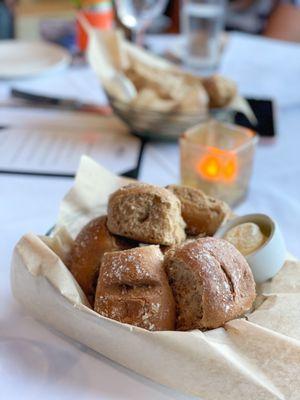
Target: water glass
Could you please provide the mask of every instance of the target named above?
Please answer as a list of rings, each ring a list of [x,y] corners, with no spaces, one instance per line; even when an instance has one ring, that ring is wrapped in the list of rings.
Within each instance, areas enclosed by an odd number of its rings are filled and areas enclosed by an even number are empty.
[[[184,37],[185,49],[185,55],[184,60],[187,65],[196,69],[209,69],[213,70],[217,67],[221,48],[221,35],[224,27],[224,23],[226,7],[226,0],[182,0],[181,21],[181,30]]]
[[[133,41],[137,44],[141,45],[142,43],[144,31],[150,26],[153,20],[162,14],[167,5],[168,0],[114,0],[115,5],[118,16],[120,20],[125,26],[131,30],[132,36]]]

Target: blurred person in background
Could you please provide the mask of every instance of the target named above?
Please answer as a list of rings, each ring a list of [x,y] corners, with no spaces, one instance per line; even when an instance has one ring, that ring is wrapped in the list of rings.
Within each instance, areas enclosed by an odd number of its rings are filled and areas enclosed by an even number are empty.
[[[231,29],[244,31],[249,33],[260,34],[279,39],[293,41],[300,41],[300,1],[294,0],[229,0],[228,11],[226,19],[226,24],[229,30]]]
[[[228,6],[226,18],[226,26],[228,30],[237,30],[254,34],[260,34],[277,39],[300,42],[300,0],[228,0]],[[18,0],[0,0],[0,39],[14,38],[14,12],[16,4]],[[167,10],[167,15],[173,20],[169,32],[179,32],[179,13],[181,0],[170,0]]]
[[[14,10],[16,2],[16,0],[0,0],[0,39],[9,39],[14,37]]]
[[[228,4],[226,20],[226,26],[228,30],[236,30],[254,34],[260,34],[277,39],[300,42],[300,0],[228,0]],[[166,13],[173,20],[169,32],[175,33],[179,31],[180,20],[179,13],[181,0],[170,0]]]

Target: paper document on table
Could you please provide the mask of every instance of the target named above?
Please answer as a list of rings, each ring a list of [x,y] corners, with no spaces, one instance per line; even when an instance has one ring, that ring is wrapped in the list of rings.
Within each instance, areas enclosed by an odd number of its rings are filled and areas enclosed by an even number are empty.
[[[16,128],[14,129],[4,129],[0,130],[0,170],[11,172],[25,172],[55,174],[73,174],[77,169],[81,155],[84,154],[88,155],[100,162],[107,168],[116,173],[121,173],[137,167],[140,148],[140,140],[126,133],[122,134],[111,132],[102,132],[90,130],[84,131],[63,131],[47,129],[26,129]]]

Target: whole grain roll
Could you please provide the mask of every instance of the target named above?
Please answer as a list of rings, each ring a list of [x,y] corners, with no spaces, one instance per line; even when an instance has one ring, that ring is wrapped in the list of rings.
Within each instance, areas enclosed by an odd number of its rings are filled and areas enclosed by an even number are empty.
[[[111,234],[107,228],[106,224],[107,220],[106,216],[101,216],[90,221],[79,233],[75,240],[69,255],[68,267],[87,297],[91,305],[93,305],[98,276],[102,258],[105,252],[112,251],[116,251],[133,247],[137,244],[122,238],[117,237]]]
[[[104,316],[121,322],[131,324],[149,330],[174,330],[175,324],[175,304],[172,292],[169,286],[166,274],[163,267],[163,256],[158,246],[151,245],[149,246],[139,247],[124,251],[109,253],[104,255],[99,276],[95,300],[94,310]]]
[[[169,251],[166,256],[164,264],[176,303],[177,315],[177,330],[183,330],[200,329],[205,330],[223,326],[226,322],[242,315],[251,308],[255,297],[255,285],[252,272],[246,260],[235,247],[223,239],[209,238],[202,238],[187,243]]]
[[[182,216],[186,224],[186,233],[192,236],[196,236],[200,235],[205,236],[212,236],[226,219],[230,213],[230,208],[225,202],[206,195],[206,194],[199,189],[181,185],[170,185],[166,188],[177,196],[181,203]]]
[[[183,242],[185,238],[185,224],[181,215],[181,204],[177,197],[167,189],[145,184],[132,184],[119,189],[110,196],[108,206],[108,217],[107,224],[108,228],[112,233],[145,243],[165,245],[171,245]]]

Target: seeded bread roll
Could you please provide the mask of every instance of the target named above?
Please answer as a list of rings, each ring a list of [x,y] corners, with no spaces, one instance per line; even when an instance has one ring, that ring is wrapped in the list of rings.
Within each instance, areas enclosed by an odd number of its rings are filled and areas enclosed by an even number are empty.
[[[177,196],[181,203],[182,216],[186,224],[186,234],[193,236],[199,236],[197,235],[209,236],[213,235],[228,216],[230,212],[230,208],[225,202],[206,195],[201,190],[185,186],[177,185],[170,185],[166,188]]]
[[[217,328],[224,325],[228,321],[238,317],[250,309],[255,298],[255,285],[252,272],[246,260],[233,245],[223,239],[209,238],[202,238],[188,243],[169,251],[166,256],[164,264],[175,299],[177,312],[177,330],[203,329],[202,330]]]
[[[165,245],[171,245],[183,242],[185,238],[185,224],[181,216],[181,205],[177,197],[172,193],[166,189],[144,184],[132,184],[119,189],[110,196],[108,206],[108,219],[107,224],[108,228],[112,233],[145,243]]]
[[[87,297],[91,305],[93,305],[98,276],[103,254],[109,251],[116,251],[130,248],[135,246],[135,243],[122,238],[119,238],[111,234],[106,227],[107,216],[102,216],[90,221],[79,233],[70,252],[68,265],[71,272]]]
[[[175,305],[173,295],[168,283],[167,277],[163,267],[163,256],[158,246],[151,245],[151,246],[140,247],[120,252],[106,253],[103,258],[97,287],[94,310],[104,316],[125,323],[137,326],[151,331],[158,330],[174,330],[175,324]]]
[[[227,106],[233,99],[237,93],[237,87],[235,82],[227,78],[225,78],[219,75],[215,75],[210,77],[203,80],[203,85],[207,92],[209,97],[210,107],[213,108],[221,108]]]

